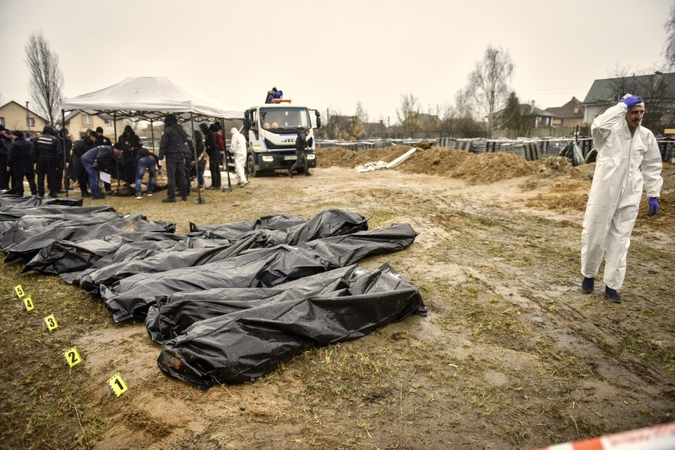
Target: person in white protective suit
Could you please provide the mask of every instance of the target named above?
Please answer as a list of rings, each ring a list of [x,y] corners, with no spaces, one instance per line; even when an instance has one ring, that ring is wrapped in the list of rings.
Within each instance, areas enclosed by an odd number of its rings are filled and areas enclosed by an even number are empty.
[[[596,165],[583,222],[581,241],[581,272],[583,276],[582,293],[591,294],[594,288],[594,278],[597,274],[604,256],[605,262],[604,275],[605,291],[604,296],[617,304],[623,300],[617,291],[622,287],[626,271],[626,259],[633,227],[637,217],[644,184],[649,198],[649,216],[656,214],[659,209],[658,199],[662,186],[662,158],[653,133],[640,125],[645,111],[641,97],[627,94],[614,106],[594,119],[591,130],[597,153]]]
[[[238,179],[238,186],[243,187],[249,183],[245,175],[244,166],[247,154],[246,138],[234,127],[231,130],[231,142],[230,149],[234,156],[235,172]]]

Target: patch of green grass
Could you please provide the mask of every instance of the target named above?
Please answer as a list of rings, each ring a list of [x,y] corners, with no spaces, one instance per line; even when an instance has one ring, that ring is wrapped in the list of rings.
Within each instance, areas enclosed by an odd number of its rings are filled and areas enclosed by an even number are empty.
[[[103,430],[99,418],[87,412],[79,395],[88,378],[84,371],[69,368],[62,354],[77,338],[96,326],[101,326],[111,320],[103,305],[76,287],[65,285],[59,277],[50,277],[34,273],[20,274],[22,267],[18,264],[6,264],[0,274],[0,285],[13,287],[19,283],[32,298],[36,308],[31,311],[19,310],[19,299],[8,296],[0,301],[0,314],[5,322],[0,329],[0,346],[4,349],[0,356],[0,376],[4,394],[0,404],[5,425],[0,433],[0,438],[7,448],[69,448],[83,446],[86,439],[93,441]],[[43,317],[52,314],[56,317],[59,327],[51,332],[42,328]]]

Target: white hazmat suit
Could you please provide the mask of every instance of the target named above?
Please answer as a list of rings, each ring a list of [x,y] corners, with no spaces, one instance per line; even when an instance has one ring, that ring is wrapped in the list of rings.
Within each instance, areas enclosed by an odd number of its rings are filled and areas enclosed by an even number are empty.
[[[604,282],[609,289],[619,290],[623,283],[626,271],[626,258],[632,231],[638,213],[644,184],[648,197],[659,197],[663,181],[661,176],[662,158],[655,137],[651,131],[638,125],[632,135],[626,120],[627,108],[626,104],[620,102],[594,119],[591,130],[597,153],[596,166],[585,213],[581,241],[581,273],[586,278],[593,278],[598,272],[604,255],[605,259]]]
[[[238,181],[239,186],[243,186],[248,183],[245,173],[244,166],[247,154],[247,150],[246,139],[234,126],[231,130],[231,142],[230,149],[234,155],[235,171]]]

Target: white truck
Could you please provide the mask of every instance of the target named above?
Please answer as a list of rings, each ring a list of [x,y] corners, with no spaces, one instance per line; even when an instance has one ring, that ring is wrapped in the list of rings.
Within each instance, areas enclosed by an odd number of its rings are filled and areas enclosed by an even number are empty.
[[[292,105],[290,101],[282,100],[271,103],[253,107],[245,111],[243,133],[247,140],[247,153],[246,168],[249,175],[255,177],[271,174],[276,170],[283,170],[288,171],[296,160],[295,145],[297,135],[300,131],[309,130],[307,140],[310,145],[307,155],[307,161],[310,168],[316,167],[315,143],[314,130],[321,127],[320,113],[303,106]]]

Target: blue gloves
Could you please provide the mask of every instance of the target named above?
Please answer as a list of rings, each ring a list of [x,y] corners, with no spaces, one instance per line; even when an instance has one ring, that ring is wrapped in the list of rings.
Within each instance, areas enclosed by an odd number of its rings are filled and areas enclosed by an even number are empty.
[[[642,102],[642,101],[641,97],[633,95],[627,95],[619,101],[627,106],[628,110],[637,104]]]
[[[654,216],[659,210],[659,205],[658,198],[654,197],[650,197],[649,200],[649,211],[648,215],[650,216]]]

